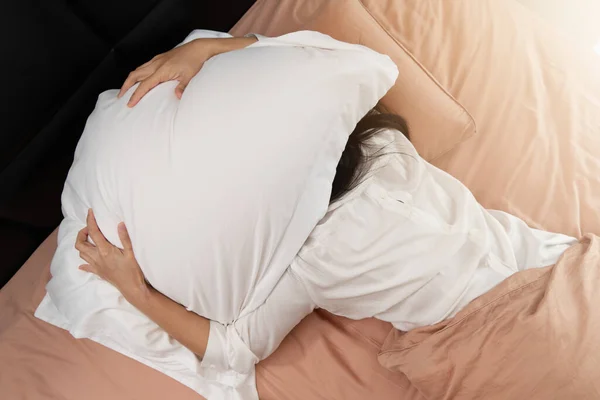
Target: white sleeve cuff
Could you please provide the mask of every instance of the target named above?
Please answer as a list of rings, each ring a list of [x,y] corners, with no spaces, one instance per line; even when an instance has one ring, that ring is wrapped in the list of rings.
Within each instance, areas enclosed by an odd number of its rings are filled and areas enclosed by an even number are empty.
[[[256,37],[260,46],[281,46],[304,47],[311,47],[328,50],[341,50],[360,51],[373,53],[374,51],[362,45],[357,45],[336,40],[325,34],[319,32],[304,30],[289,33],[275,37],[270,37],[252,33],[245,35]]]
[[[193,40],[203,38],[229,38],[233,36],[227,33],[209,30],[196,29],[191,32],[184,40],[184,41],[177,46],[177,47],[182,45],[188,43]]]
[[[226,326],[214,321],[210,321],[210,329],[207,347],[201,365],[208,368],[224,372],[232,370],[240,374],[246,375],[254,372],[254,367],[259,361],[258,357],[252,353],[239,336],[233,324]]]
[[[246,37],[253,37],[257,39],[259,41],[264,40],[269,38],[265,36],[260,34],[253,33],[249,33],[243,36]]]
[[[225,370],[229,369],[225,351],[227,348],[226,327],[220,323],[210,320],[210,328],[207,346],[202,362],[202,366],[221,370]]]

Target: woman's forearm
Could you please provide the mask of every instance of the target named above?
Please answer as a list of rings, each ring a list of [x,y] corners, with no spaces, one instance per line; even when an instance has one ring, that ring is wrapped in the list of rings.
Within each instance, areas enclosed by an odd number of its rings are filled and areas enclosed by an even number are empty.
[[[256,42],[258,40],[254,37],[233,37],[229,38],[219,38],[215,39],[211,38],[204,39],[204,38],[194,40],[199,48],[209,48],[212,56],[213,56],[227,52],[241,49],[246,47]]]
[[[210,320],[202,317],[193,312],[189,311],[184,307],[157,291],[149,285],[147,285],[137,292],[126,297],[129,302],[168,333],[172,337],[201,358],[203,358],[207,347],[210,329]]]

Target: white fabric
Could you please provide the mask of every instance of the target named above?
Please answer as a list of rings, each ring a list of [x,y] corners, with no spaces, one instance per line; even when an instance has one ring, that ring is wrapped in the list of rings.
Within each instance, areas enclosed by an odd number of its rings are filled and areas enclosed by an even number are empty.
[[[487,291],[518,270],[554,264],[562,253],[577,240],[568,236],[531,229],[521,220],[503,212],[485,210],[461,182],[420,158],[412,145],[403,135],[389,131],[378,135],[374,149],[386,146],[387,155],[379,159],[368,179],[358,188],[333,206],[310,236],[291,267],[296,277],[302,281],[315,304],[335,314],[357,319],[373,316],[392,323],[397,329],[407,330],[436,323],[453,315],[472,300]]]
[[[164,83],[147,94],[133,110],[125,106],[135,87],[119,100],[114,90],[101,94],[80,140],[62,197],[64,220],[60,226],[57,252],[51,265],[52,278],[47,287],[47,296],[35,315],[70,330],[75,337],[87,337],[122,352],[164,372],[211,399],[257,398],[253,364],[277,346],[278,342],[267,342],[263,351],[248,349],[256,330],[250,329],[241,339],[232,322],[262,324],[259,306],[271,303],[267,299],[315,225],[326,212],[336,167],[348,136],[360,118],[377,103],[395,81],[398,70],[388,57],[357,45],[342,43],[315,32],[299,32],[276,38],[264,38],[246,49],[222,54],[207,61],[179,101],[173,93],[178,82]],[[76,232],[85,226],[86,210],[92,207],[101,230],[110,241],[120,247],[116,226],[124,220],[132,238],[135,254],[149,282],[162,293],[212,321],[208,350],[202,362],[124,300],[113,286],[76,268],[83,263],[74,247]],[[195,32],[188,38],[228,36],[204,31]],[[311,308],[301,305],[302,314]]]
[[[386,131],[377,136],[373,147],[375,151],[384,147],[387,155],[378,159],[366,180],[344,198],[331,206],[269,298],[251,317],[236,321],[233,325],[243,341],[261,358],[269,354],[290,330],[314,308],[319,307],[336,314],[355,319],[374,317],[390,322],[398,329],[407,330],[436,323],[455,314],[472,300],[491,289],[507,277],[520,270],[554,264],[563,252],[577,240],[568,236],[531,229],[521,220],[503,212],[485,210],[462,183],[420,158],[411,143],[401,133]],[[212,351],[218,354],[223,343],[218,343]],[[236,351],[234,347],[225,346],[226,351]]]

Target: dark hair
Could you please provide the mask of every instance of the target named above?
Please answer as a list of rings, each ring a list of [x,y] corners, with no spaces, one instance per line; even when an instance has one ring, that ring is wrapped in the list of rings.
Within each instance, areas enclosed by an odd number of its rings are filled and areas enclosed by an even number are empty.
[[[360,120],[351,134],[337,166],[336,173],[333,183],[330,203],[336,201],[359,184],[366,173],[367,173],[371,163],[376,158],[386,153],[379,151],[370,156],[366,154],[365,149],[369,145],[369,141],[374,135],[383,130],[396,130],[410,139],[408,127],[404,119],[400,116],[388,113],[382,113],[372,110]]]

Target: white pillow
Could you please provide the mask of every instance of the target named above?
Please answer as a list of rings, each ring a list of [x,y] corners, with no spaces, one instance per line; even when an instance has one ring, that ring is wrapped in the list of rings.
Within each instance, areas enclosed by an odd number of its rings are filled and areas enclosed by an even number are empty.
[[[198,359],[125,301],[113,286],[77,268],[83,263],[74,247],[76,232],[84,227],[87,208],[93,208],[101,230],[112,243],[120,247],[116,226],[124,220],[132,238],[135,254],[149,282],[159,291],[204,317],[227,325],[263,303],[327,208],[336,166],[349,135],[358,121],[392,86],[398,73],[395,64],[387,57],[357,45],[342,43],[315,32],[299,32],[272,39],[264,38],[248,48],[216,56],[208,61],[188,86],[180,102],[173,93],[178,82],[165,83],[152,90],[133,110],[125,106],[134,89],[119,100],[115,89],[101,94],[82,134],[62,197],[64,220],[60,227],[57,251],[51,264],[52,278],[47,287],[48,294],[35,314],[40,318],[69,330],[76,338],[88,337],[168,374],[207,397],[255,397],[255,389],[237,390],[219,384],[200,367]],[[195,30],[187,39],[228,35]]]

